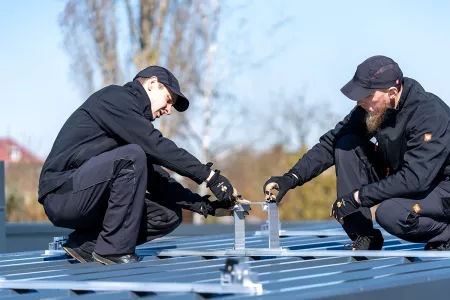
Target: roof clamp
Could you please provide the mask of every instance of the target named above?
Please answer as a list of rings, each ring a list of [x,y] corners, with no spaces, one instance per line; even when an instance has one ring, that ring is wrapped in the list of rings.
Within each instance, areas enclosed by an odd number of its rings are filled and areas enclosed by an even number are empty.
[[[235,232],[234,233],[234,249],[236,250],[245,249],[245,213],[249,211],[250,211],[250,204],[242,203],[236,203],[232,209],[233,212]]]
[[[67,241],[68,237],[64,236],[60,236],[58,237],[54,237],[52,242],[49,243],[49,249],[45,251],[44,255],[65,255],[66,253],[62,247],[62,243],[63,244]]]
[[[242,285],[240,286],[256,289],[256,294],[262,294],[262,284],[259,283],[258,274],[254,272],[252,272],[247,264],[239,264],[239,260],[231,258],[227,258],[224,268],[221,268],[221,285],[223,286]]]
[[[281,249],[280,246],[280,237],[279,233],[280,231],[280,227],[278,207],[277,203],[273,201],[271,201],[266,203],[266,209],[263,204],[263,210],[267,210],[268,212],[268,217],[267,224],[269,236],[269,249]]]
[[[235,229],[234,236],[234,250],[241,250],[245,249],[245,212],[250,211],[250,205],[262,205],[262,211],[268,211],[268,219],[265,225],[267,227],[269,234],[269,249],[281,249],[280,244],[280,239],[279,235],[280,227],[278,207],[275,201],[267,201],[265,202],[251,202],[247,204],[238,203],[232,208],[233,212]]]

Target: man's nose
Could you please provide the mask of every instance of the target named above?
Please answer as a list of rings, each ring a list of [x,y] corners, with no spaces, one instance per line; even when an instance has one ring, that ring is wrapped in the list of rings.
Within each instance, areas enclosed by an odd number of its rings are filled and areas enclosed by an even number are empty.
[[[170,115],[171,113],[172,106],[170,103],[168,106],[167,104],[166,111],[167,115]]]

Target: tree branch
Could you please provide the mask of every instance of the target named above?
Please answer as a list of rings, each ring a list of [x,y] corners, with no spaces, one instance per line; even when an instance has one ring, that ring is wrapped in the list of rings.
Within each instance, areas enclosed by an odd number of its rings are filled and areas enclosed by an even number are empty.
[[[152,54],[152,59],[149,60],[154,62],[155,65],[160,55],[161,43],[162,35],[164,27],[166,15],[167,15],[167,0],[160,0],[159,5],[159,15],[156,30],[157,30],[157,34],[155,44],[155,48]]]
[[[128,18],[128,25],[130,36],[131,49],[132,53],[132,57],[136,57],[138,54],[138,48],[139,39],[136,26],[136,22],[132,7],[130,1],[131,0],[125,0],[126,13]]]

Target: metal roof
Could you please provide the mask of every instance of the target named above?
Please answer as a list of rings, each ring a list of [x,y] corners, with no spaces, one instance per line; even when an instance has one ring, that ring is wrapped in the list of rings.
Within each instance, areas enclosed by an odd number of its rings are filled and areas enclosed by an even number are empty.
[[[246,249],[239,252],[233,252],[234,234],[209,236],[164,238],[153,241],[138,247],[137,253],[145,258],[140,263],[105,266],[98,263],[80,264],[57,251],[53,252],[38,251],[6,254],[0,255],[0,299],[59,299],[69,297],[88,299],[135,299],[148,297],[159,299],[197,299],[210,298],[243,299],[257,298],[334,299],[391,299],[407,298],[412,299],[442,295],[450,284],[450,253],[439,251],[422,251],[424,244],[414,244],[405,242],[384,232],[385,243],[382,251],[342,251],[349,240],[338,224],[325,222],[281,231],[280,243],[283,250],[268,252],[268,239],[264,232],[246,232]],[[229,257],[235,258],[244,271],[248,267],[252,275],[257,275],[259,281],[253,286],[242,281],[229,283],[224,282],[224,267]]]

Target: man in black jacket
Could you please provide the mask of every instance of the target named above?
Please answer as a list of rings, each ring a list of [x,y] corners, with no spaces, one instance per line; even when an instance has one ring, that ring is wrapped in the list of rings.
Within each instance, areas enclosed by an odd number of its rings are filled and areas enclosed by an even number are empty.
[[[450,250],[450,162],[449,158],[450,142],[450,109],[442,100],[435,95],[426,91],[417,81],[405,77],[396,62],[386,56],[375,56],[367,59],[359,65],[353,78],[341,90],[344,95],[357,102],[356,107],[333,129],[323,135],[318,143],[311,149],[283,176],[272,177],[264,184],[264,192],[272,198],[274,189],[279,191],[276,199],[278,203],[288,190],[300,186],[317,176],[332,165],[336,166],[337,184],[337,199],[332,206],[331,213],[341,224],[353,242],[352,250],[381,250],[384,241],[380,231],[373,228],[370,207],[380,204],[376,211],[376,222],[388,232],[407,241],[426,243],[425,250]]]
[[[151,122],[165,114],[170,115],[172,107],[181,112],[188,108],[190,102],[181,92],[178,81],[171,72],[161,67],[151,66],[138,73],[134,79],[123,86],[110,85],[92,94],[69,118],[60,131],[42,169],[39,184],[39,201],[43,206],[50,221],[56,226],[75,229],[63,247],[69,255],[81,262],[98,261],[104,264],[137,262],[141,259],[135,254],[135,246],[172,232],[182,221],[181,209],[185,208],[206,216],[232,215],[229,209],[235,200],[236,191],[227,179],[217,170],[211,170],[212,163],[204,164],[156,130]],[[191,179],[198,184],[206,183],[218,201],[212,201],[186,189],[172,178],[162,167],[166,168]]]

